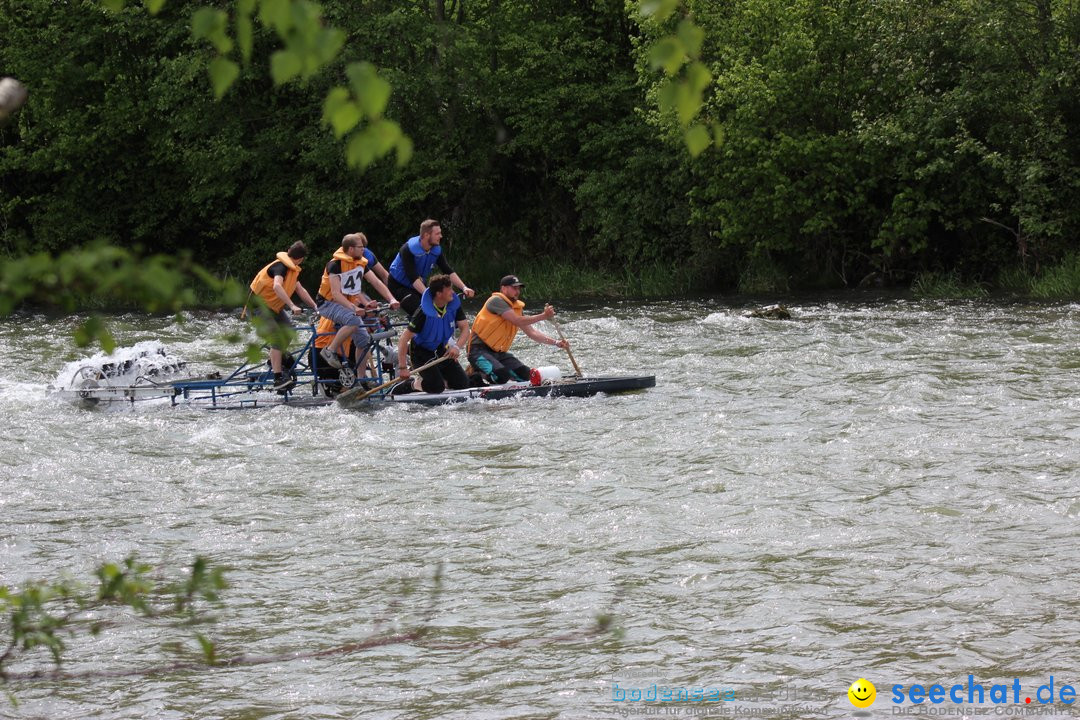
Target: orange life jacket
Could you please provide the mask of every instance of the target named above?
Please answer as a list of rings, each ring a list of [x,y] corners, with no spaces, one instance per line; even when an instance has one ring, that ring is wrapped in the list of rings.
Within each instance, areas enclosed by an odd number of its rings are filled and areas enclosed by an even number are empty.
[[[331,343],[338,328],[332,320],[319,315],[319,319],[316,325],[316,336],[314,340],[314,346],[319,349],[326,347]]]
[[[518,327],[501,316],[488,310],[488,303],[495,297],[502,298],[514,311],[518,316],[522,316],[525,303],[520,300],[513,301],[501,292],[494,292],[475,318],[472,328],[473,335],[480,338],[488,347],[497,352],[505,352],[509,350],[518,331]]]
[[[359,300],[361,289],[361,279],[366,270],[367,258],[351,258],[342,247],[334,252],[332,259],[340,261],[341,267],[341,292],[355,305]],[[333,301],[328,270],[324,270],[318,294],[328,301]]]
[[[288,270],[287,274],[283,279],[283,285],[286,295],[291,297],[296,287],[301,269],[286,252],[277,252],[275,261],[268,264],[258,272],[250,285],[252,293],[259,295],[273,312],[279,312],[284,308],[285,304],[274,291],[274,283],[268,272],[269,268],[277,262],[283,263]]]

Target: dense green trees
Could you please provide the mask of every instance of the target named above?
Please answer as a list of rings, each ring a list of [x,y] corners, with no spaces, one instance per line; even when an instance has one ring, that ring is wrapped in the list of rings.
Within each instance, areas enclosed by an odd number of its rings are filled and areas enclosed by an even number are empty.
[[[304,81],[274,86],[266,70],[281,45],[269,27],[255,27],[250,60],[219,102],[208,89],[206,69],[217,53],[207,42],[191,38],[191,15],[201,4],[170,0],[156,17],[132,6],[115,15],[86,0],[60,6],[40,0],[0,0],[0,73],[16,76],[30,88],[30,102],[0,136],[0,254],[66,249],[96,239],[168,253],[189,250],[215,271],[245,280],[274,252],[296,238],[327,254],[345,231],[364,229],[384,258],[429,215],[444,220],[453,261],[472,282],[490,279],[530,258],[597,270],[623,282],[659,266],[712,289],[775,290],[783,287],[853,285],[870,276],[907,283],[919,272],[957,270],[970,279],[993,281],[1003,268],[1024,266],[1033,273],[1074,253],[1080,218],[1078,158],[1080,11],[1064,0],[955,0],[915,4],[899,0],[687,0],[671,14],[644,18],[625,0],[463,0],[324,2],[323,15],[344,37],[343,48],[326,70]],[[414,151],[407,166],[383,159],[361,175],[346,165],[347,146],[322,121],[326,94],[358,60],[372,63],[393,88],[386,111],[412,140]],[[673,94],[657,64],[656,40],[683,36],[708,73],[695,75],[704,103],[691,122],[722,142],[687,153],[677,114],[656,104]],[[704,35],[684,33],[687,15]]]
[[[919,271],[957,269],[970,277],[992,279],[1003,266],[1059,259],[1076,248],[1078,184],[1077,105],[1079,14],[1073,3],[1031,0],[912,3],[900,0],[863,3],[846,0],[691,3],[708,39],[705,54],[717,80],[704,111],[723,126],[725,143],[713,161],[694,168],[701,180],[690,196],[694,224],[706,225],[743,265],[742,281],[749,285],[783,285],[785,280],[853,283],[872,271],[894,279],[908,279]]]

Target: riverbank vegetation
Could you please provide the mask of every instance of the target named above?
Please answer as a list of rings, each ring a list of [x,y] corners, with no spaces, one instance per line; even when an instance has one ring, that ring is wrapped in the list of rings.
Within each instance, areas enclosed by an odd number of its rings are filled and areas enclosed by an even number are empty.
[[[509,270],[525,278],[536,296],[659,296],[701,291],[765,293],[873,285],[909,287],[925,295],[1006,291],[1042,297],[1080,297],[1080,87],[1080,7],[1060,0],[950,0],[929,6],[900,0],[860,3],[843,0],[686,0],[660,24],[623,0],[553,1],[321,2],[325,24],[342,32],[340,47],[321,74],[276,85],[280,47],[271,24],[252,29],[228,92],[212,93],[206,71],[233,42],[208,20],[193,38],[192,19],[200,3],[168,0],[155,16],[132,4],[115,13],[89,0],[60,5],[42,0],[6,0],[0,6],[0,72],[17,77],[31,92],[25,107],[0,133],[0,254],[59,253],[95,240],[167,255],[187,253],[218,276],[245,282],[277,252],[299,238],[317,258],[328,257],[344,233],[363,229],[385,265],[426,216],[442,219],[451,262],[470,283],[483,289]],[[349,166],[350,146],[322,121],[329,89],[346,74],[359,84],[389,83],[384,110],[411,145],[374,164],[362,174]],[[679,53],[693,52],[693,90],[666,80],[665,38],[680,38]],[[689,117],[708,139],[688,153],[682,104],[662,101],[700,90]],[[223,4],[219,22],[238,23],[244,2]],[[362,60],[379,68],[378,80],[346,70]],[[316,286],[322,262],[311,262],[302,281]]]

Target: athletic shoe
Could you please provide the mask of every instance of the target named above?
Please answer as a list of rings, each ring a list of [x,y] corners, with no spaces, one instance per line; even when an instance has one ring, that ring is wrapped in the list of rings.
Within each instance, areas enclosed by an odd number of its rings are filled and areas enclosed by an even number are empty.
[[[274,382],[272,389],[281,394],[284,394],[295,386],[295,380],[290,376],[286,376],[281,373],[274,373]]]
[[[332,368],[340,370],[343,366],[341,361],[337,354],[331,351],[327,347],[320,350],[320,357]]]

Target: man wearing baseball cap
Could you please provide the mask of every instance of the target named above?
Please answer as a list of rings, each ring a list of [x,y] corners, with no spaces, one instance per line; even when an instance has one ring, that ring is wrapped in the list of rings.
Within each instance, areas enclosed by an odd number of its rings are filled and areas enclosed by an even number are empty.
[[[468,347],[468,357],[470,364],[480,372],[486,380],[496,383],[505,383],[511,380],[528,381],[531,369],[511,354],[509,350],[519,329],[538,343],[566,348],[569,344],[564,340],[556,340],[535,329],[533,324],[554,317],[555,311],[551,305],[546,305],[542,313],[529,316],[522,315],[525,303],[520,299],[524,285],[516,275],[507,275],[501,279],[499,291],[494,292],[477,315],[473,325]]]

